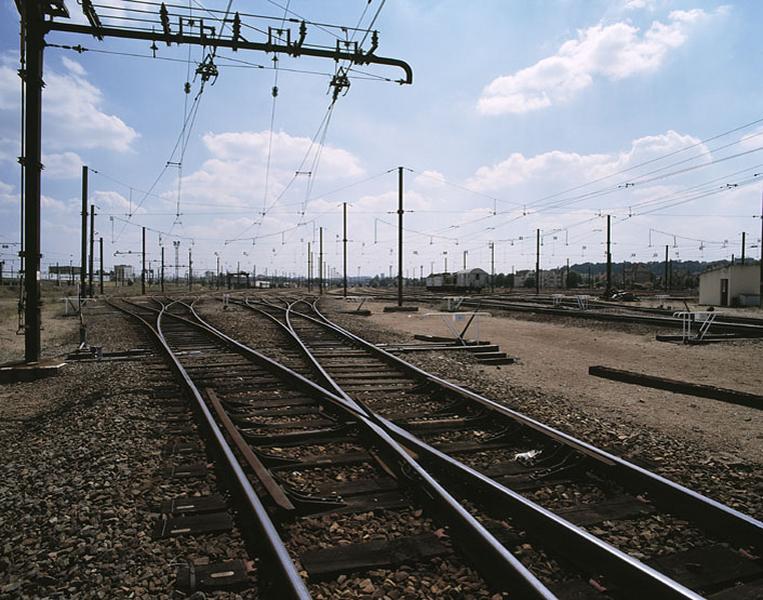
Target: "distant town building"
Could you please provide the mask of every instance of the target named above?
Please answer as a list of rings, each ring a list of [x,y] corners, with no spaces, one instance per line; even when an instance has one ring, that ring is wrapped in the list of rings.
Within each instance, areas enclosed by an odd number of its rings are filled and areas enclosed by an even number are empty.
[[[699,303],[705,305],[726,306],[759,305],[760,264],[736,264],[717,267],[701,273],[699,279]]]
[[[541,288],[552,289],[564,288],[564,283],[565,269],[554,269],[552,270],[541,270],[540,276],[541,284]]]
[[[80,275],[81,267],[77,266],[62,265],[58,266],[54,265],[50,265],[48,268],[48,272],[51,276],[55,275],[59,275],[62,277],[66,277],[73,276],[77,277]]]
[[[134,267],[131,265],[114,265],[114,277],[115,281],[119,284],[124,284],[134,278]]]

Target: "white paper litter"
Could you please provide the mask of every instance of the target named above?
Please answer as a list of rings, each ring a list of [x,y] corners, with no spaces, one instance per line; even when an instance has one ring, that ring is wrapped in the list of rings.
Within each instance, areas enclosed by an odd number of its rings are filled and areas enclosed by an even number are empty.
[[[524,452],[515,454],[514,461],[524,462],[528,462],[540,454],[541,454],[542,450],[531,450]]]

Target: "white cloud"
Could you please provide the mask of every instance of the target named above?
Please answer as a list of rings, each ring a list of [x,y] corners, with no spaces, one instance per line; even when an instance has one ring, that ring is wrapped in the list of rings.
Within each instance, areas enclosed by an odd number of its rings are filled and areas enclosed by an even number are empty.
[[[398,205],[398,190],[389,190],[378,194],[367,194],[352,202],[351,212],[357,210],[364,212],[372,212],[382,215],[396,212]],[[405,194],[405,211],[427,210],[433,207],[431,199],[426,195],[413,190],[407,190]],[[330,199],[319,199],[309,203],[309,209],[311,213],[323,213],[337,206],[337,202]],[[393,213],[386,218],[393,220],[397,218]]]
[[[0,179],[0,205],[10,206],[13,205],[18,205],[19,201],[19,197],[15,194],[14,190],[15,190],[14,186],[6,183]]]
[[[763,146],[763,126],[751,132],[742,136],[739,141],[740,150],[743,151],[756,149]]]
[[[653,10],[657,4],[657,0],[626,0],[623,8],[626,10]]]
[[[264,164],[267,158],[269,131],[260,132],[229,132],[218,134],[207,133],[203,138],[204,144],[218,160]],[[284,132],[274,132],[272,140],[271,167],[280,168],[293,171],[310,147],[311,139],[304,137],[292,136]],[[364,172],[357,158],[347,151],[327,145],[321,150],[320,169],[320,176],[330,178],[362,176]],[[312,150],[317,151],[320,147],[317,143]]]
[[[203,142],[212,155],[197,171],[183,178],[182,186],[183,198],[219,205],[252,207],[254,213],[263,206],[265,181],[267,168],[268,131],[255,132],[242,132],[208,133],[203,136]],[[267,203],[271,204],[291,181],[300,162],[310,147],[311,139],[304,137],[292,136],[284,132],[273,133]],[[327,145],[322,148],[317,144],[311,149],[311,158],[317,150],[321,150],[320,166],[315,176],[317,182],[334,181],[362,176],[365,172],[358,158],[346,150]],[[293,196],[283,199],[292,201],[304,199],[307,176],[302,175],[294,181],[289,192]],[[175,192],[168,192],[165,196],[168,203],[174,202]],[[302,169],[306,171],[311,163],[310,158]]]
[[[94,192],[92,198],[92,202],[102,210],[106,209],[123,211],[126,214],[141,214],[146,212],[143,207],[137,208],[136,202],[132,202],[120,193],[112,191],[103,191],[99,190]]]
[[[17,140],[14,140],[8,137],[0,137],[0,161],[16,162],[20,150],[19,145]]]
[[[83,159],[77,154],[73,152],[65,152],[57,154],[47,154],[43,155],[43,163],[45,167],[43,172],[46,177],[58,179],[68,179],[80,177],[83,163]]]
[[[434,170],[425,170],[416,176],[413,182],[415,186],[423,188],[437,188],[445,185],[445,177],[441,172]]]
[[[122,152],[128,150],[139,134],[118,117],[103,111],[104,98],[102,91],[88,80],[84,68],[76,61],[63,57],[64,72],[51,68],[47,69],[44,77],[46,84],[43,94],[43,142],[45,147],[60,150],[75,148],[103,148]],[[20,107],[20,88],[15,66],[4,60],[0,63],[0,111],[18,111]]]
[[[494,165],[480,167],[468,183],[469,187],[485,192],[494,192],[507,189],[520,184],[536,182],[540,180],[551,181],[563,181],[566,187],[599,178],[681,149],[700,142],[697,138],[670,130],[664,134],[643,137],[634,140],[628,150],[609,154],[581,154],[556,150],[528,157],[520,153],[512,153],[508,158]],[[706,146],[700,145],[679,156],[676,160],[701,155],[705,161],[710,159],[709,151]],[[619,178],[625,181],[634,176],[626,173]],[[660,168],[660,163],[653,168]]]
[[[65,56],[61,58],[64,66],[71,74],[76,76],[83,77],[87,74],[83,66],[79,63]]]
[[[578,32],[578,37],[565,42],[556,53],[510,75],[498,77],[485,87],[478,103],[478,112],[487,115],[511,113],[523,113],[570,101],[582,90],[592,85],[597,78],[616,80],[654,71],[662,65],[668,53],[686,42],[690,26],[712,15],[698,8],[687,11],[671,11],[666,22],[654,21],[646,31],[642,32],[635,26],[626,22],[619,22],[608,25],[599,24]],[[722,7],[712,14],[725,14],[726,8]]]
[[[44,195],[41,195],[41,204],[42,208],[46,209],[50,209],[58,211],[66,211],[67,207],[65,203],[52,197]]]

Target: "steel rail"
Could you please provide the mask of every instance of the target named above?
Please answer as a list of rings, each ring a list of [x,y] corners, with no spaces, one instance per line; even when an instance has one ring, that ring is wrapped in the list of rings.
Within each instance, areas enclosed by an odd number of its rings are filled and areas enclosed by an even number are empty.
[[[258,568],[257,572],[258,580],[269,581],[271,585],[270,589],[280,597],[294,599],[307,600],[311,597],[288,552],[265,508],[211,413],[198,389],[171,349],[161,330],[161,322],[168,305],[163,305],[156,316],[156,326],[152,326],[146,319],[108,300],[111,306],[139,320],[153,336],[165,355],[178,380],[195,402],[196,407],[203,418],[203,424],[210,435],[217,454],[223,458],[225,470],[229,472],[239,492],[240,498],[260,535],[256,536],[256,545],[264,551],[262,557],[269,568]]]
[[[606,313],[530,305],[499,300],[483,300],[482,305],[486,307],[521,312],[536,312],[560,316],[566,316],[585,319],[618,322],[624,322],[660,326],[671,328],[679,328],[683,325],[681,319],[666,315],[662,316],[655,315],[651,316]],[[716,320],[713,324],[713,330],[718,331],[754,335],[763,337],[763,326],[756,323],[733,321],[720,321]],[[478,301],[472,300],[465,300],[462,304],[472,306]]]
[[[266,311],[249,303],[249,299],[245,298],[243,302],[245,306],[261,314],[269,319],[276,325],[283,330],[284,334],[294,339],[303,355],[309,355],[309,351],[302,341],[294,336],[288,325],[280,321],[274,316]],[[319,376],[322,381],[324,387],[331,386],[333,381],[328,375],[322,367],[318,366],[317,371]],[[350,402],[360,412],[367,412],[352,399],[346,398],[344,399]],[[266,301],[257,301],[279,310],[284,310],[284,308],[272,304]]]
[[[612,469],[615,477],[630,487],[636,485],[643,486],[657,501],[665,504],[667,512],[676,512],[696,520],[723,538],[730,538],[763,549],[763,523],[754,518],[659,475],[585,442],[517,411],[513,410],[483,396],[425,371],[390,353],[332,322],[319,311],[316,300],[313,307],[320,319],[304,315],[334,329],[389,363],[424,381],[456,395],[476,402],[489,409],[511,419],[561,443],[587,455]]]
[[[483,308],[490,308],[512,312],[537,313],[592,320],[640,324],[677,329],[682,327],[682,320],[666,315],[654,315],[650,316],[595,312],[590,310],[586,311],[545,306],[533,306],[530,301],[514,300],[501,300],[485,298],[478,300],[464,299],[462,306],[474,306],[479,302]],[[746,321],[738,316],[734,316],[728,321],[714,321],[713,326],[714,331],[745,334],[751,337],[763,337],[763,325],[758,321]],[[442,299],[442,297],[434,296],[409,296],[408,301],[424,303],[430,303]],[[392,295],[384,294],[378,294],[375,298],[393,299]],[[628,310],[632,309],[628,307],[619,307]]]
[[[487,503],[493,513],[501,514],[505,512],[513,517],[532,534],[554,540],[554,549],[558,544],[566,558],[594,577],[603,571],[621,584],[623,595],[639,598],[647,592],[658,598],[677,598],[699,600],[701,596],[665,575],[530,500],[426,443],[397,425],[370,410],[363,402],[352,398],[327,372],[301,339],[291,324],[291,313],[303,317],[310,317],[292,310],[295,305],[305,301],[301,300],[291,303],[284,311],[290,334],[301,350],[332,388],[335,394],[361,407],[373,419],[388,431],[401,443],[413,451],[417,460],[425,459],[429,466],[440,473],[448,476],[448,480],[458,487],[463,496],[479,503]],[[246,305],[257,311],[245,300]]]
[[[591,307],[606,309],[616,309],[667,317],[671,317],[674,309],[623,304],[615,301],[597,300],[591,298],[588,302]],[[535,303],[549,305],[553,303],[552,296],[546,294],[536,298],[529,296],[506,297],[499,294],[490,294],[481,298],[488,301],[524,303],[530,304]],[[722,314],[725,323],[763,326],[763,320],[755,317],[727,314]],[[562,305],[574,308],[578,306],[574,295],[565,295],[562,299]],[[681,303],[681,299],[667,299],[672,302]]]
[[[513,597],[551,600],[557,597],[476,519],[429,473],[409,455],[407,451],[382,427],[376,423],[354,402],[349,402],[344,398],[336,395],[295,371],[230,337],[203,319],[196,311],[194,306],[189,305],[190,311],[203,327],[243,355],[251,357],[278,376],[288,379],[318,398],[326,401],[350,414],[374,437],[377,444],[388,449],[405,469],[401,471],[401,476],[418,482],[430,501],[434,501],[454,531],[454,536],[468,548],[467,556],[471,557],[478,571],[494,584],[511,592]]]

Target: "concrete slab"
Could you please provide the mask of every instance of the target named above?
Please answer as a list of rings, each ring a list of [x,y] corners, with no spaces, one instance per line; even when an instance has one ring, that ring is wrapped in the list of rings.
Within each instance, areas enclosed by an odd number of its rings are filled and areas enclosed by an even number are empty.
[[[33,363],[20,362],[8,363],[0,365],[0,384],[34,381],[51,376],[55,376],[66,363],[57,359],[49,359]]]
[[[399,306],[393,305],[395,306],[385,306],[383,309],[384,312],[417,312],[420,308],[417,306]]]

